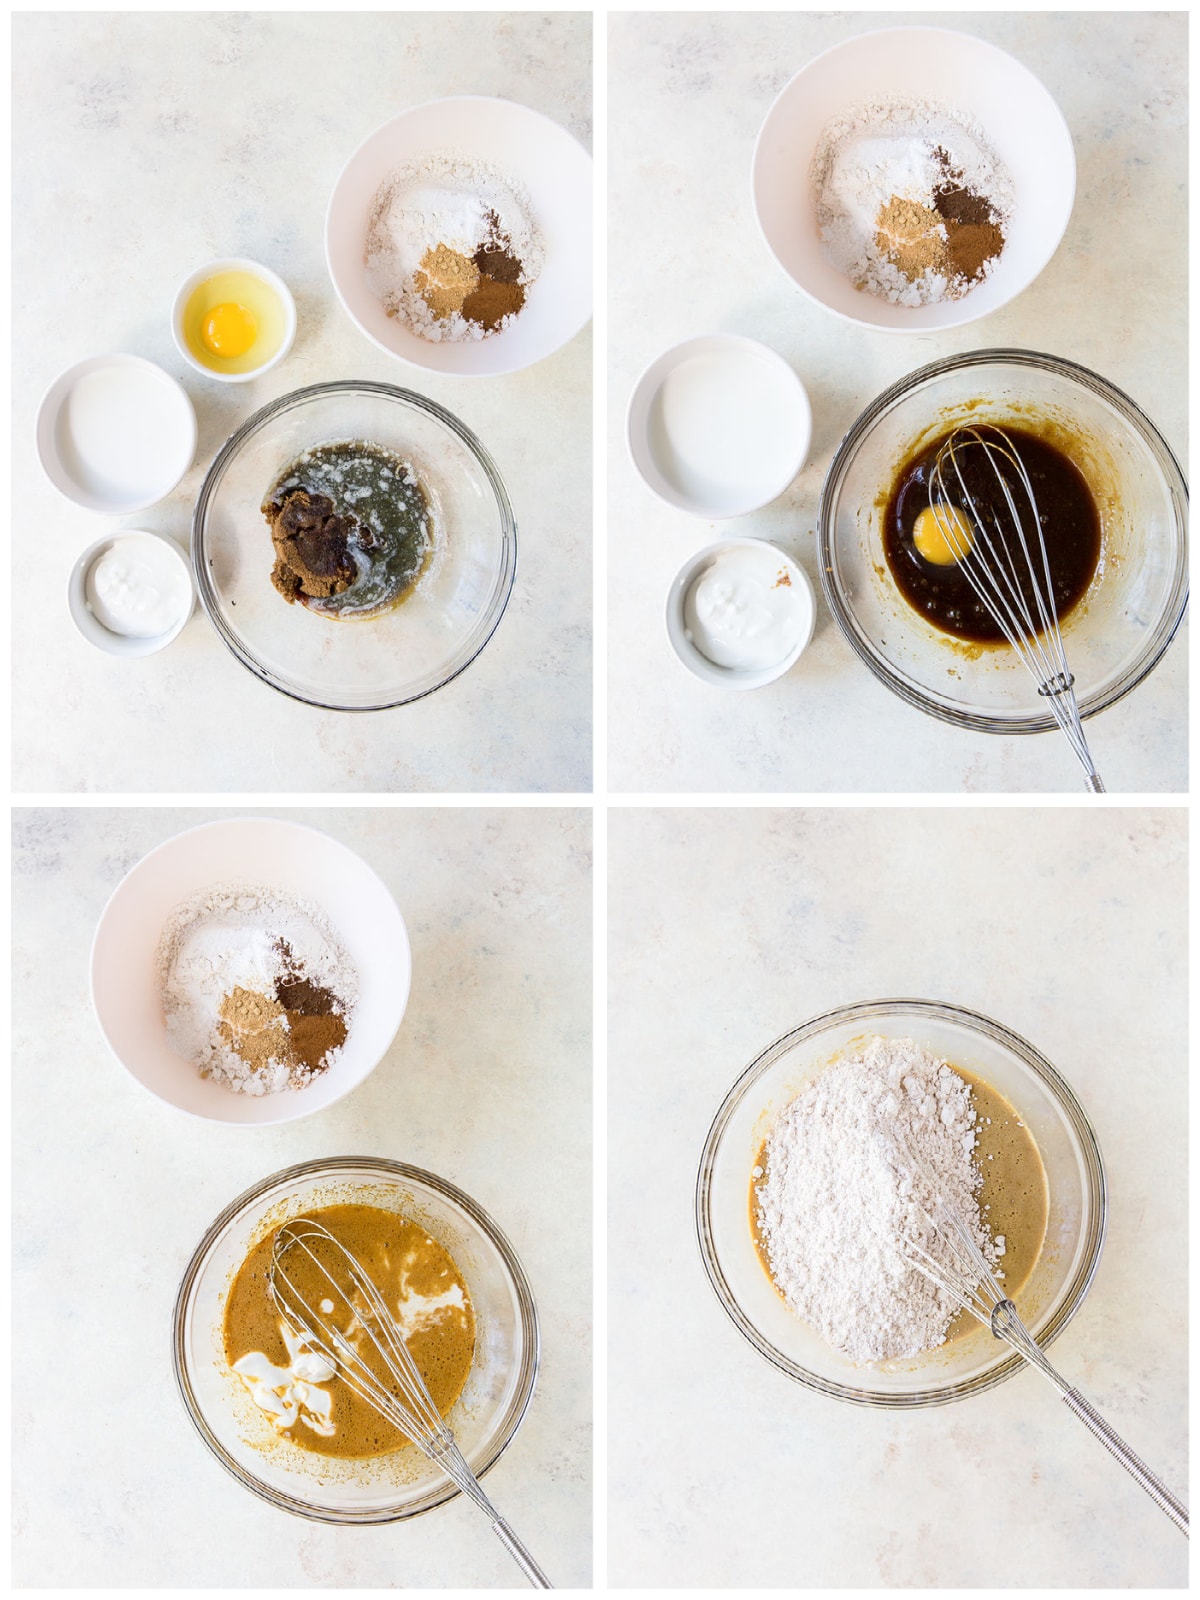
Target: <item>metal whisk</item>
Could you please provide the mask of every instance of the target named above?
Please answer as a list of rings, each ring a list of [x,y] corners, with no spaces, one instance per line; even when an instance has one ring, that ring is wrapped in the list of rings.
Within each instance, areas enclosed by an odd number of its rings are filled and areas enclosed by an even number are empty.
[[[281,1316],[334,1366],[343,1382],[448,1474],[454,1485],[487,1515],[494,1531],[532,1586],[547,1589],[553,1586],[485,1494],[434,1403],[397,1324],[378,1289],[351,1252],[319,1222],[301,1218],[283,1225],[274,1241],[269,1281],[273,1301]],[[289,1257],[293,1268],[300,1258],[316,1267],[323,1292],[314,1307],[289,1270]],[[346,1335],[358,1332],[366,1350],[359,1350]]]
[[[1057,617],[1043,525],[1029,473],[1008,435],[991,424],[957,428],[937,453],[929,478],[929,503],[937,526],[978,600],[1033,678],[1081,765],[1089,792],[1104,793],[1085,736]],[[999,500],[973,492],[968,480],[971,465],[977,468],[976,482],[994,483],[1000,492]],[[965,539],[954,507],[966,517],[971,539]]]
[[[1042,1374],[1072,1411],[1186,1535],[1189,1527],[1187,1508],[1138,1457],[1082,1395],[1057,1372],[1026,1327],[1012,1301],[1008,1299],[966,1223],[943,1199],[935,1176],[913,1151],[891,1136],[885,1136],[893,1161],[919,1174],[935,1200],[931,1211],[925,1212],[934,1229],[934,1238],[928,1242],[938,1251],[936,1256],[917,1240],[904,1239],[903,1248],[906,1260]]]

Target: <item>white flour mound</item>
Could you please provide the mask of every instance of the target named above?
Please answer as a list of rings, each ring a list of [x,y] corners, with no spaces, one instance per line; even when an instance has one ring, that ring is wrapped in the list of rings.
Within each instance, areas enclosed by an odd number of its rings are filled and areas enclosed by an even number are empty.
[[[836,1060],[784,1109],[767,1139],[765,1177],[755,1190],[760,1230],[775,1284],[798,1316],[853,1362],[867,1363],[914,1356],[942,1344],[957,1308],[951,1298],[908,1264],[899,1245],[906,1236],[929,1249],[935,1233],[928,1215],[935,1200],[916,1172],[899,1173],[878,1133],[891,1134],[934,1174],[944,1200],[971,1227],[987,1261],[994,1264],[997,1251],[980,1216],[977,1193],[982,1179],[974,1159],[976,1118],[968,1085],[944,1062],[911,1040],[875,1037],[862,1051]]]

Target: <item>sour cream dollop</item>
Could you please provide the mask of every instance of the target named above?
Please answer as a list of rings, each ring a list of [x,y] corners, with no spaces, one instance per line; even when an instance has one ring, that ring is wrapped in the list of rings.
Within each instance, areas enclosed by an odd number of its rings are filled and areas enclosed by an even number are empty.
[[[336,1430],[332,1420],[332,1394],[321,1386],[335,1377],[335,1368],[318,1353],[310,1348],[306,1340],[281,1323],[280,1332],[288,1351],[290,1364],[287,1368],[276,1367],[262,1352],[249,1352],[233,1363],[233,1368],[247,1388],[254,1403],[266,1413],[274,1427],[281,1432],[301,1421],[320,1436],[331,1437]]]
[[[116,537],[89,567],[85,586],[87,605],[99,622],[113,633],[133,638],[154,638],[166,633],[176,625],[191,603],[191,584],[181,560],[157,537],[134,534]]]
[[[764,543],[760,550],[743,545],[719,552],[693,581],[684,600],[684,623],[687,637],[706,658],[717,666],[740,670],[766,670],[784,660],[796,646],[801,635],[806,608],[804,595],[793,584],[788,565],[776,550]]]

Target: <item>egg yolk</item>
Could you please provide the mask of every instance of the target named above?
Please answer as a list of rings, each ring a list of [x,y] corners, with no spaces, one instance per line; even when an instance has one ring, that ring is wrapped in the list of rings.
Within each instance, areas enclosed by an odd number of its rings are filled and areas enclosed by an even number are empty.
[[[227,358],[236,358],[246,353],[254,343],[258,331],[256,319],[251,311],[240,303],[228,302],[215,307],[206,315],[201,328],[201,336],[206,348],[215,355]]]
[[[917,516],[913,531],[913,543],[919,555],[933,565],[949,566],[963,559],[972,548],[973,538],[968,518],[958,508],[944,504],[925,506]]]

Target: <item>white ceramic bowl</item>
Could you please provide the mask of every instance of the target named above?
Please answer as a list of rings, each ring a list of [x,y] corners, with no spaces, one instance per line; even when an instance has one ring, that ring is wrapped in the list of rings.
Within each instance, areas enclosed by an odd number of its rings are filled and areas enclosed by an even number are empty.
[[[192,464],[197,445],[197,421],[191,401],[179,383],[157,365],[135,355],[117,353],[85,359],[59,376],[45,394],[36,419],[36,444],[40,462],[51,483],[67,498],[87,509],[119,517],[149,508],[173,490]]]
[[[196,587],[190,561],[174,540],[164,535],[145,530],[120,528],[91,544],[81,555],[72,569],[68,583],[68,608],[77,629],[90,644],[110,655],[122,657],[139,657],[157,653],[177,638],[189,620],[195,607]],[[168,630],[154,636],[136,637],[115,633],[98,620],[88,603],[86,589],[88,575],[93,565],[117,539],[151,540],[166,548],[175,559],[187,579],[188,601]]]
[[[663,353],[647,368],[633,390],[627,416],[627,439],[633,463],[650,489],[667,503],[698,516],[721,519],[744,515],[769,503],[786,490],[804,464],[812,437],[812,415],[807,393],[794,371],[776,352],[752,339],[728,333],[693,338]]]
[[[759,224],[767,244],[789,277],[816,302],[856,323],[883,330],[907,333],[966,325],[1000,308],[1028,286],[1051,259],[1069,222],[1075,192],[1075,158],[1070,132],[1060,110],[1041,82],[1020,62],[984,40],[941,28],[904,27],[863,34],[832,47],[802,68],[781,91],[760,129],[753,160],[753,197]],[[1003,251],[989,277],[958,300],[924,307],[902,307],[858,289],[824,257],[809,170],[822,132],[832,118],[875,99],[922,98],[965,113],[983,128],[994,150],[1012,175],[1015,188],[1014,214]]]
[[[171,330],[177,350],[188,364],[204,376],[223,383],[244,383],[262,375],[282,362],[291,350],[297,329],[297,314],[294,298],[284,281],[270,269],[247,258],[223,258],[208,263],[191,274],[181,284],[174,301],[171,316]],[[184,336],[184,314],[191,295],[206,280],[220,273],[242,271],[257,278],[276,294],[283,308],[285,328],[281,344],[273,356],[253,369],[236,373],[221,371],[198,360],[191,351]]]
[[[805,572],[789,555],[773,542],[754,538],[720,540],[705,547],[690,558],[679,571],[669,590],[666,605],[666,623],[668,638],[678,660],[697,678],[715,687],[728,690],[746,690],[762,687],[778,679],[791,669],[811,640],[815,624],[815,597],[813,587]],[[770,549],[787,570],[802,613],[800,634],[791,652],[776,664],[763,669],[739,670],[717,665],[706,657],[689,638],[684,615],[684,607],[689,590],[704,568],[719,554],[741,547],[757,550]]]
[[[331,836],[297,824],[268,818],[243,818],[212,822],[177,835],[150,852],[123,879],[108,902],[96,930],[91,955],[91,995],[101,1030],[117,1057],[136,1080],[164,1101],[201,1118],[230,1124],[264,1126],[294,1121],[330,1106],[364,1081],[388,1050],[405,1011],[411,975],[411,954],[404,921],[387,887],[359,856]],[[169,1046],[155,971],[155,955],[162,929],[174,908],[210,886],[236,881],[272,887],[318,905],[325,913],[360,975],[360,996],[345,1044],[336,1062],[305,1088],[260,1096],[240,1095],[204,1078]]]
[[[566,344],[589,321],[592,305],[592,159],[579,143],[554,121],[513,101],[475,96],[460,96],[431,102],[401,113],[368,137],[350,157],[331,194],[326,220],[326,259],[336,292],[352,321],[373,343],[392,355],[429,371],[471,376],[514,372],[537,362]],[[373,197],[390,172],[405,162],[448,153],[489,162],[525,188],[545,245],[545,264],[513,325],[490,337],[461,343],[430,342],[409,331],[397,318],[390,318],[367,284],[365,262],[367,221]]]

